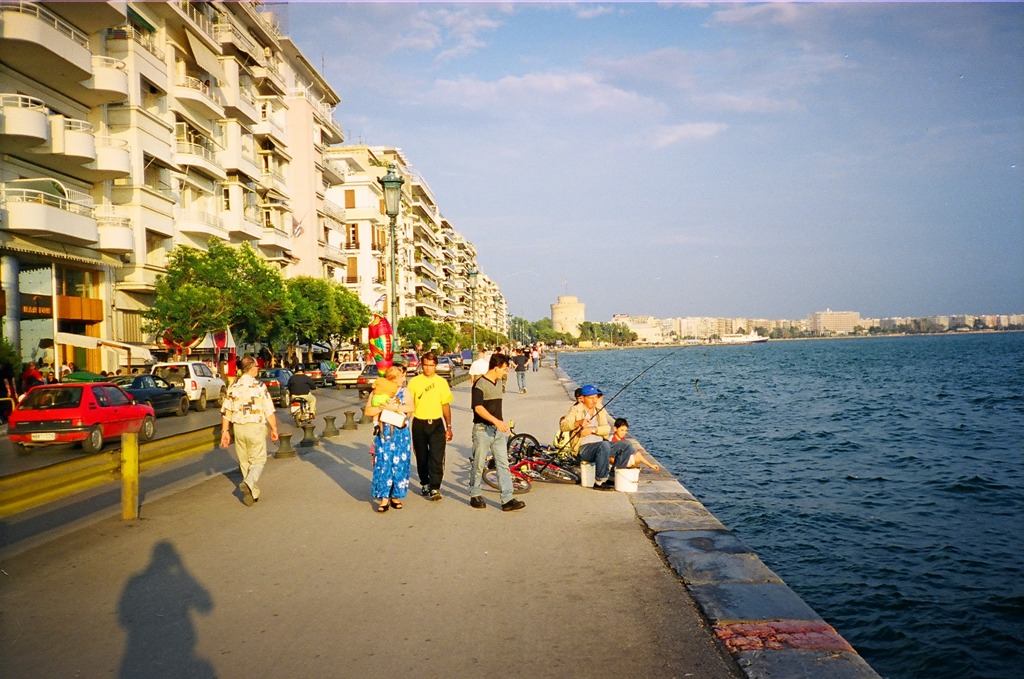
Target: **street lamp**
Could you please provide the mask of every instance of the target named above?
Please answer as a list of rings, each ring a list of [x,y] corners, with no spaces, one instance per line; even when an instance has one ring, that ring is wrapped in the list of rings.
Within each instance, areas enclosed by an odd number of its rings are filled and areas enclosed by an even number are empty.
[[[401,188],[405,180],[396,174],[396,164],[392,162],[389,166],[388,173],[377,180],[383,187],[385,210],[390,220],[391,266],[390,299],[392,332],[397,334],[398,311],[397,288],[397,252],[396,229],[396,218],[400,211],[401,201]]]
[[[471,269],[467,274],[471,297],[472,334],[472,354],[475,359],[477,353],[476,326],[475,297],[475,291],[477,284],[477,277],[479,273],[476,269]]]

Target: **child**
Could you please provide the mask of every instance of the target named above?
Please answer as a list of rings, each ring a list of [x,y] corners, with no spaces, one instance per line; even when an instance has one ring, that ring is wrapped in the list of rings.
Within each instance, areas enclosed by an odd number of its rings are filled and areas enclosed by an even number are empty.
[[[655,471],[660,470],[659,466],[647,459],[642,448],[637,445],[627,467],[632,468],[639,466],[641,463]],[[613,428],[613,433],[610,440],[613,442],[625,440],[627,436],[629,426],[626,418],[618,418],[614,421]],[[610,460],[614,463],[614,457]]]
[[[389,379],[382,377],[378,377],[374,382],[371,400],[371,406],[376,407],[381,407],[397,396],[398,388],[397,383]]]

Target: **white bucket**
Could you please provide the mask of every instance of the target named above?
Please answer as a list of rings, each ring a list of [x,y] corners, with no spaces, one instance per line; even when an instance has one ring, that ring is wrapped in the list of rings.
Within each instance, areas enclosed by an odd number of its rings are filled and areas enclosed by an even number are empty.
[[[615,490],[622,492],[637,492],[638,488],[639,475],[640,471],[639,468],[615,469]]]
[[[595,466],[588,462],[581,462],[580,467],[581,486],[586,487],[593,487],[595,483]]]

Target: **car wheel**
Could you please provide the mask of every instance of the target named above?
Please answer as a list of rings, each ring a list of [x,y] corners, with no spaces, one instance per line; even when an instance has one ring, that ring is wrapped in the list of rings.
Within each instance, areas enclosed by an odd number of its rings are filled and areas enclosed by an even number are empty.
[[[219,392],[216,400],[216,404],[218,409],[223,406],[226,388],[222,388]]]
[[[200,394],[199,398],[196,403],[196,411],[202,412],[206,410],[208,404],[206,391],[204,389]]]
[[[139,433],[139,439],[144,442],[149,441],[152,439],[155,433],[155,417],[146,414],[142,422]]]
[[[95,425],[89,432],[87,437],[82,443],[82,447],[86,452],[91,454],[98,453],[101,449],[103,445],[103,434],[100,425]]]
[[[190,406],[190,402],[187,396],[182,396],[180,402],[179,406],[176,412],[176,416],[184,416],[188,413]]]

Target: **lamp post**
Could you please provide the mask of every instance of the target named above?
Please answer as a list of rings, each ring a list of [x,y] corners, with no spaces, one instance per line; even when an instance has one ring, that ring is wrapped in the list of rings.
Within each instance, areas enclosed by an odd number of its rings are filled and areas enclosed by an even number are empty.
[[[391,322],[392,332],[397,334],[398,309],[397,290],[397,259],[396,218],[400,211],[401,199],[401,188],[405,180],[396,174],[396,164],[391,162],[387,174],[377,179],[383,188],[385,211],[390,220],[391,266],[390,294]]]
[[[472,334],[472,355],[475,360],[477,353],[476,328],[475,293],[477,282],[477,277],[479,273],[476,269],[471,269],[467,274],[471,297]]]

